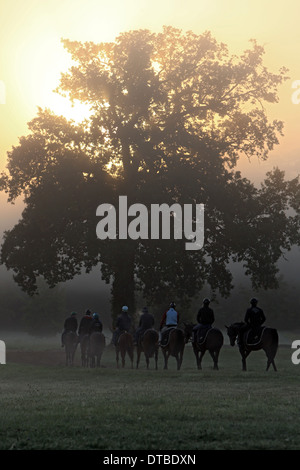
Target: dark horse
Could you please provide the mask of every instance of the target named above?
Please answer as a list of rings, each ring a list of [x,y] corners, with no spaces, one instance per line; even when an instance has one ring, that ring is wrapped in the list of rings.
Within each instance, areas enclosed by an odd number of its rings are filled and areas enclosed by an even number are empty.
[[[204,336],[202,342],[198,342],[196,337],[192,342],[193,349],[196,359],[198,369],[201,370],[202,368],[202,359],[206,351],[208,350],[213,360],[214,365],[213,369],[218,371],[218,362],[219,354],[224,342],[224,338],[222,332],[218,329],[213,327],[208,329]],[[192,337],[193,329],[195,325],[191,324],[185,324],[185,331],[189,338]]]
[[[67,331],[64,336],[64,341],[66,356],[66,365],[68,366],[72,366],[74,362],[74,358],[76,349],[78,344],[78,337],[76,333],[72,331]]]
[[[122,332],[117,342],[116,347],[116,355],[117,367],[119,367],[119,354],[121,355],[122,365],[123,368],[125,365],[125,357],[127,352],[131,362],[131,368],[133,368],[134,343],[132,334],[126,331]]]
[[[82,366],[87,367],[88,365],[88,352],[89,340],[89,336],[90,335],[86,334],[81,338],[80,342],[81,354],[81,360]]]
[[[157,369],[158,355],[159,346],[158,344],[159,340],[159,336],[158,332],[154,329],[148,329],[143,333],[142,337],[137,346],[137,359],[136,368],[138,368],[141,354],[143,351],[146,359],[147,369],[149,368],[149,359],[154,356],[155,360],[155,369]]]
[[[102,332],[98,331],[95,331],[90,335],[88,349],[88,353],[89,363],[90,367],[94,368],[95,366],[100,367],[101,358],[104,350],[105,348],[105,337]]]
[[[168,341],[166,345],[161,344],[161,348],[164,356],[164,369],[168,369],[168,362],[169,356],[175,357],[177,362],[177,370],[180,370],[182,364],[183,356],[185,345],[188,340],[188,338],[184,330],[180,328],[176,327],[171,327],[170,329]]]
[[[231,346],[235,346],[234,345],[237,339],[241,335],[240,341],[238,341],[239,350],[242,357],[242,370],[246,372],[246,359],[250,352],[259,350],[263,349],[265,351],[267,358],[267,366],[266,370],[268,370],[271,364],[276,372],[277,370],[274,360],[277,352],[279,339],[277,330],[273,328],[266,327],[262,327],[261,333],[258,339],[255,343],[248,343],[247,338],[249,330],[245,331],[240,335],[241,328],[245,328],[246,324],[243,322],[236,322],[227,327],[227,333],[229,337]]]

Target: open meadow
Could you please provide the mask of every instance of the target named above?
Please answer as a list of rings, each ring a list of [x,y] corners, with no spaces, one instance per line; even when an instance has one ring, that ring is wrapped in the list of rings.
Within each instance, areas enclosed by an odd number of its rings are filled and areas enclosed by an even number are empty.
[[[33,341],[1,335],[7,346],[6,363],[0,366],[0,449],[77,450],[229,450],[272,449],[289,450],[300,449],[300,367],[291,362],[291,344],[281,344],[275,359],[278,371],[265,371],[266,359],[262,351],[251,353],[247,361],[248,371],[242,373],[240,356],[237,347],[230,347],[227,340],[221,351],[218,371],[212,370],[212,362],[208,353],[203,357],[203,371],[196,370],[196,363],[190,343],[186,346],[181,370],[177,372],[174,358],[170,357],[168,370],[163,370],[163,359],[160,351],[158,369],[154,370],[154,362],[151,358],[150,369],[146,370],[145,358],[141,358],[139,369],[131,369],[127,358],[125,368],[117,369],[114,348],[109,344],[103,354],[101,367],[97,369],[83,368],[80,364],[80,353],[77,349],[75,366],[65,367],[64,349],[60,347],[59,338]]]

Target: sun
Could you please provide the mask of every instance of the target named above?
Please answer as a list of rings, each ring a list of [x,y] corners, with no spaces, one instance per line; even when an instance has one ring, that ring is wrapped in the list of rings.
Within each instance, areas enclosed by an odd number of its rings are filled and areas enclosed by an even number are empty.
[[[15,76],[17,78],[19,93],[27,111],[34,112],[38,107],[50,109],[54,113],[75,121],[80,122],[89,116],[89,109],[87,105],[79,102],[72,104],[70,100],[55,92],[60,83],[61,74],[67,71],[73,64],[69,55],[64,49],[60,38],[54,34],[47,34],[39,36],[38,41],[36,35],[29,35],[17,49],[17,59],[15,63]]]
[[[46,107],[55,113],[56,115],[65,117],[66,119],[76,121],[74,122],[79,123],[86,119],[90,117],[91,112],[88,106],[78,101],[71,103],[69,99],[62,96],[55,92],[51,92],[47,98],[47,103]]]

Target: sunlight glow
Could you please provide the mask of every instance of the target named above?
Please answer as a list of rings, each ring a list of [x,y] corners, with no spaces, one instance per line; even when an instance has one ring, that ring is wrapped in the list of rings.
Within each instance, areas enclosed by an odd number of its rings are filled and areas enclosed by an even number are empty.
[[[71,65],[71,60],[68,54],[63,48],[58,37],[47,35],[40,38],[39,44],[36,44],[36,36],[27,37],[25,41],[19,45],[17,60],[15,64],[19,89],[25,102],[30,106],[33,102],[36,106],[43,107],[47,107],[57,114],[76,121],[80,121],[89,116],[89,108],[85,105],[78,102],[73,105],[68,99],[53,91],[59,84],[61,72],[65,72]],[[61,50],[59,54],[56,51]]]

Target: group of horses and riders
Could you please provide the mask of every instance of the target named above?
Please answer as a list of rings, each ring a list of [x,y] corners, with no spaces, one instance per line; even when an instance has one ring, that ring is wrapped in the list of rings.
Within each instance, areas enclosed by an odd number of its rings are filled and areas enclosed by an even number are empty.
[[[81,320],[78,329],[77,313],[73,312],[65,321],[61,339],[62,345],[66,350],[66,365],[73,365],[74,357],[77,346],[80,344],[81,350],[81,357],[82,365],[91,367],[100,366],[101,357],[105,346],[105,337],[102,332],[103,326],[98,313],[92,313],[88,308]]]
[[[183,327],[179,327],[179,315],[175,303],[171,302],[161,318],[159,333],[154,327],[155,319],[145,306],[140,317],[137,329],[133,331],[132,319],[128,311],[128,307],[124,305],[116,321],[116,326],[113,332],[112,342],[116,350],[117,367],[119,367],[119,356],[121,356],[122,368],[125,364],[125,357],[127,353],[133,368],[134,348],[137,347],[137,358],[136,367],[138,368],[142,351],[145,355],[147,370],[151,356],[155,358],[155,366],[157,370],[158,352],[161,347],[164,359],[164,369],[168,369],[168,360],[170,356],[175,357],[178,371],[181,367],[185,345],[190,340],[193,348],[198,369],[202,368],[201,363],[205,352],[209,351],[213,361],[213,368],[218,370],[218,362],[219,354],[224,342],[224,338],[221,330],[213,326],[215,319],[214,311],[210,306],[211,301],[205,297],[202,307],[198,311],[196,324],[183,322]],[[226,327],[231,346],[237,343],[242,359],[242,369],[246,371],[246,359],[251,351],[263,349],[267,357],[267,371],[271,364],[276,372],[274,359],[278,348],[278,334],[276,329],[264,326],[266,319],[264,312],[258,305],[258,299],[252,298],[245,315],[244,321],[233,323]],[[77,321],[75,311],[65,322],[61,342],[67,346],[67,335],[73,334],[77,337],[77,341],[72,359],[67,360],[67,364],[72,363],[77,344],[80,343],[82,355],[82,365],[88,365],[95,366],[95,355],[97,359],[97,365],[99,366],[102,353],[105,346],[105,338],[102,332],[103,326],[97,313],[92,314],[88,309],[80,323],[77,336]],[[97,337],[98,353],[92,348]]]

